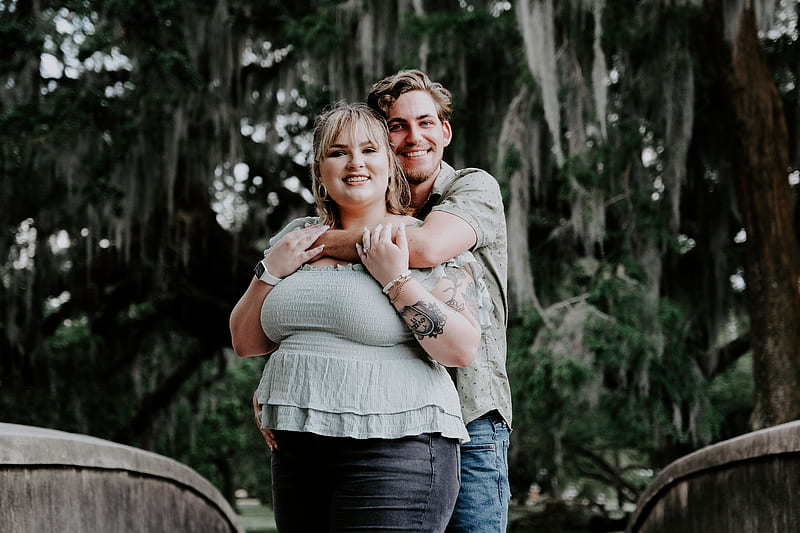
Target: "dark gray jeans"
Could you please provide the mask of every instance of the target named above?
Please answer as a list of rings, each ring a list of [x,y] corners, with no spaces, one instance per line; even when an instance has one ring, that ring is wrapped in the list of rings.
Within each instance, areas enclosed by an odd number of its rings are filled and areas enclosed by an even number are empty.
[[[440,532],[444,530],[455,504],[459,489],[459,449],[456,441],[432,434],[394,439],[361,439],[326,437],[310,433],[275,431],[280,450],[272,454],[272,474],[273,502],[277,528],[280,533],[317,533],[358,531],[415,532]]]

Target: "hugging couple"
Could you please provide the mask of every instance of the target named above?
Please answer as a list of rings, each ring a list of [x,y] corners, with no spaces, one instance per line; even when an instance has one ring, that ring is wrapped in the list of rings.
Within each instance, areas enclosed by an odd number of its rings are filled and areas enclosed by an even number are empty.
[[[451,92],[419,70],[402,70],[370,86],[366,104],[336,103],[316,119],[313,137],[312,187],[318,216],[294,220],[273,237],[249,285],[230,315],[232,345],[239,356],[268,356],[253,402],[257,423],[270,449],[275,520],[280,533],[344,531],[506,532],[509,498],[507,455],[511,420],[511,396],[506,370],[506,223],[498,181],[480,168],[455,169],[443,161],[444,148],[451,142]]]

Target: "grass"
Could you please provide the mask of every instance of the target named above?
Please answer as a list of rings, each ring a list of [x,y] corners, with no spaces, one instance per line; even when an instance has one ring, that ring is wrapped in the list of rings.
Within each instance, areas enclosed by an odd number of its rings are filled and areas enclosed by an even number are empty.
[[[272,509],[257,502],[252,500],[239,500],[237,503],[237,511],[239,520],[239,524],[246,533],[277,533],[274,520]]]

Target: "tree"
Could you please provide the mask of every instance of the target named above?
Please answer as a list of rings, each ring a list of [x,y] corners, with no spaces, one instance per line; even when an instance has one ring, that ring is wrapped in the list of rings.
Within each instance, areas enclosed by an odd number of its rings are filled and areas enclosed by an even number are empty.
[[[758,37],[755,8],[752,4],[742,5],[736,11],[717,1],[709,1],[706,6],[706,26],[712,30],[714,46],[708,48],[709,57],[706,64],[715,66],[712,76],[718,84],[723,102],[722,122],[729,131],[738,133],[729,137],[728,147],[738,202],[747,236],[747,248],[744,261],[754,365],[755,398],[751,426],[758,429],[800,418],[800,332],[796,326],[800,318],[800,303],[797,237],[793,221],[792,197],[787,176],[789,167],[788,148],[789,142],[782,102]]]
[[[293,216],[309,214],[308,135],[314,115],[333,99],[363,100],[368,84],[401,67],[420,67],[454,91],[454,138],[446,157],[453,165],[490,169],[502,186],[508,215],[511,310],[509,363],[515,404],[512,468],[517,495],[535,481],[553,496],[572,483],[591,496],[610,490],[622,501],[633,501],[650,471],[703,444],[744,432],[752,402],[738,390],[754,386],[748,365],[752,353],[756,394],[753,424],[760,426],[797,417],[796,319],[796,233],[786,176],[798,163],[797,38],[790,33],[758,39],[755,14],[764,30],[775,20],[774,3],[545,0],[302,1],[198,0],[109,0],[0,2],[0,279],[0,418],[89,433],[185,457],[230,491],[240,457],[216,458],[196,438],[220,438],[218,450],[236,450],[241,432],[252,432],[246,374],[259,365],[230,358],[227,318],[269,236]],[[244,412],[234,433],[205,430],[226,425],[236,408],[219,400],[232,389]],[[722,20],[743,21],[728,33]]]

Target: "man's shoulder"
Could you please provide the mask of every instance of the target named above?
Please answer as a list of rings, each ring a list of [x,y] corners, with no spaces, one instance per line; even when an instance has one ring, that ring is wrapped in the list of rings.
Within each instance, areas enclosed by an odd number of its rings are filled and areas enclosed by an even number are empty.
[[[449,181],[470,175],[475,176],[479,176],[495,180],[495,178],[487,171],[483,169],[475,167],[468,167],[456,169],[446,162],[442,161],[442,170],[440,175],[445,178],[445,181]]]
[[[455,169],[456,177],[462,177],[468,175],[478,174],[484,177],[494,179],[494,177],[487,171],[483,169],[474,167],[468,167],[456,170]]]
[[[476,167],[469,167],[456,170],[447,165],[442,173],[443,179],[441,183],[437,183],[439,192],[444,197],[459,191],[465,190],[478,191],[485,191],[492,194],[499,193],[499,184],[495,178],[487,171]]]

